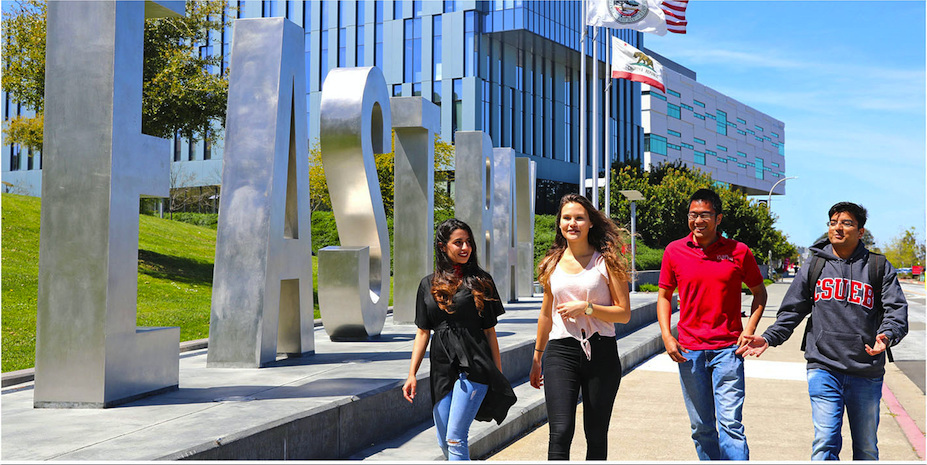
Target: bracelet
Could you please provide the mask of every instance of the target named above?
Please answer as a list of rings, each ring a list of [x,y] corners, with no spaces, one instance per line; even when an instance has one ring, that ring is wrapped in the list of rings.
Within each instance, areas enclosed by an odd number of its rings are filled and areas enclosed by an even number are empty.
[[[544,351],[545,350],[541,350],[536,348],[534,350],[537,352],[543,353]]]

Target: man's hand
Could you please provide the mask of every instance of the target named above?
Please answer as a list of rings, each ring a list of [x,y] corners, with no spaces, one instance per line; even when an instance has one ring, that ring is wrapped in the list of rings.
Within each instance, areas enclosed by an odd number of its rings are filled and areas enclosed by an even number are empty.
[[[871,347],[867,344],[865,344],[865,349],[867,353],[871,356],[875,356],[885,351],[888,346],[889,342],[888,337],[884,333],[880,333],[877,337],[873,347]]]
[[[671,335],[662,336],[667,353],[672,360],[678,363],[683,363],[689,360],[681,354],[690,352],[680,345],[677,339]]]
[[[770,346],[763,336],[747,335],[742,335],[738,343],[739,346],[735,353],[739,355],[752,356],[758,357]]]

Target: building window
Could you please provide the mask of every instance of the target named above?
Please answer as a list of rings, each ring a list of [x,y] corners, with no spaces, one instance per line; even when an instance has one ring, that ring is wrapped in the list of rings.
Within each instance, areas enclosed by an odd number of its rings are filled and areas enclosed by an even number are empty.
[[[673,130],[668,129],[667,132],[669,134],[677,137],[681,137],[681,133]]]
[[[393,3],[393,18],[394,20],[403,19],[402,8],[403,1],[401,0],[394,0]]]
[[[442,15],[434,15],[432,18],[433,25],[432,54],[432,60],[433,66],[432,79],[435,83],[439,83],[442,78],[442,63],[443,59],[442,46],[442,33]]]
[[[780,167],[779,163],[774,162],[770,162],[771,166],[778,168]]]
[[[476,32],[477,23],[475,17],[476,11],[466,11],[465,15],[464,40],[464,77],[471,77],[477,74],[475,68],[478,62],[478,38]]]
[[[764,179],[764,159],[757,157],[755,159],[755,172],[756,178],[761,180]]]
[[[452,79],[452,102],[453,106],[452,121],[452,143],[455,139],[456,133],[459,129],[463,119],[462,108],[462,79]]]
[[[571,68],[566,68],[563,91],[564,91],[564,161],[573,162],[572,123],[572,84],[573,74]]]
[[[746,131],[740,130],[742,129],[736,129],[737,133],[745,136],[747,134]]]
[[[705,145],[706,142],[703,140],[699,138],[693,138],[694,142],[699,143],[697,144]]]
[[[727,135],[727,116],[726,112],[719,110],[716,111],[717,131],[718,134]]]
[[[693,102],[694,104],[703,108],[705,107],[705,105],[704,103],[697,100],[693,99]]]
[[[681,151],[681,147],[678,145],[667,143],[667,147],[678,151]]]
[[[764,128],[758,125],[755,125],[755,129],[759,131],[764,132]]]
[[[433,103],[441,107],[442,97],[442,81],[437,81],[437,80],[433,82],[432,87],[433,92],[432,99]]]
[[[667,103],[667,115],[674,118],[679,119],[681,118],[681,114],[680,107],[676,105]]]
[[[394,84],[392,87],[392,95],[393,97],[397,97],[401,96],[401,89],[402,85],[400,84]]]
[[[705,120],[705,116],[701,114],[697,113],[693,113],[693,117],[694,116],[699,119],[704,120]]]
[[[683,103],[680,103],[680,105],[681,107],[686,109],[690,111],[694,111],[694,108],[690,106]]]
[[[366,5],[362,2],[358,2],[356,6],[356,66],[359,67],[363,67],[365,62],[365,21],[365,15]]]
[[[680,145],[685,148],[692,149],[694,150],[694,146],[692,144],[684,143],[681,142]]]
[[[179,131],[174,133],[174,140],[173,161],[177,162],[181,160],[181,156],[182,146]]]
[[[694,162],[697,164],[701,165],[705,165],[706,164],[706,160],[705,153],[697,151],[694,151]]]
[[[212,144],[208,137],[209,137],[208,132],[204,137],[204,152],[203,159],[206,160],[210,160],[211,158],[211,154]]]
[[[667,88],[666,91],[666,93],[674,96],[678,98],[679,97],[681,97],[680,93],[677,92],[671,89]]]
[[[728,151],[727,147],[721,145],[717,145],[717,149],[721,150],[722,151],[726,152]]]
[[[747,123],[746,121],[741,118],[737,117],[736,116],[736,121],[742,124],[746,125]]]
[[[779,134],[775,133],[776,132],[771,132],[771,135],[774,137],[778,138],[780,137]]]
[[[643,94],[642,95],[654,97],[664,101],[666,101],[666,97],[662,94],[650,91],[645,91],[641,93]]]
[[[667,140],[665,137],[654,134],[645,134],[644,141],[644,151],[662,155],[667,155]]]
[[[447,0],[443,2],[444,6],[444,13],[457,11],[456,6],[457,1],[447,1]]]
[[[780,144],[778,148],[778,152],[780,156],[784,156],[785,155],[784,150],[784,144]]]
[[[405,42],[404,65],[404,82],[421,82],[421,50],[422,30],[420,18],[404,20],[404,38]]]
[[[381,0],[376,2],[375,7],[375,39],[374,62],[375,66],[383,68],[383,53],[384,31],[384,27],[383,22],[384,18],[383,7],[383,1]]]
[[[746,157],[747,155],[747,154],[741,151],[737,151],[737,155],[742,157]]]
[[[422,94],[422,84],[421,82],[417,82],[412,84],[412,96],[421,96]]]
[[[327,76],[328,70],[328,41],[329,31],[324,30],[320,32],[321,40],[321,48],[319,56],[320,78],[320,89],[321,89]],[[323,5],[328,2],[322,1]]]
[[[19,145],[15,144],[10,144],[10,171],[16,171],[20,170],[21,160],[20,161],[21,153],[21,149]]]

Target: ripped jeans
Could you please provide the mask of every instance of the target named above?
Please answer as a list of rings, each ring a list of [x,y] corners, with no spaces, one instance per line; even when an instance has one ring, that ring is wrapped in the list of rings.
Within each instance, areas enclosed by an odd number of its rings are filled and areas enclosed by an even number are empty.
[[[468,440],[469,428],[475,417],[488,390],[488,385],[472,382],[468,380],[465,373],[460,373],[459,378],[455,383],[452,391],[436,403],[433,410],[438,442],[446,458],[451,461],[462,460],[470,460]]]

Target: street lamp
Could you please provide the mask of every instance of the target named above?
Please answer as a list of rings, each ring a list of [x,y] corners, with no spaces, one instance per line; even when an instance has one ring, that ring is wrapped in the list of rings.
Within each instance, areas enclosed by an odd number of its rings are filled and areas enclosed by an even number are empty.
[[[781,179],[774,184],[770,189],[768,194],[767,203],[767,208],[768,212],[771,212],[771,196],[773,191],[778,184],[783,182],[789,179],[798,179],[797,175],[792,177],[786,177]],[[767,274],[769,275],[772,270],[772,250],[770,249],[768,254],[768,258],[767,265],[768,269]]]
[[[636,205],[634,201],[645,200],[644,196],[637,190],[620,190],[619,192],[623,195],[630,201],[631,215],[631,292],[636,292],[636,278],[635,261],[636,249],[635,245],[636,223]]]

